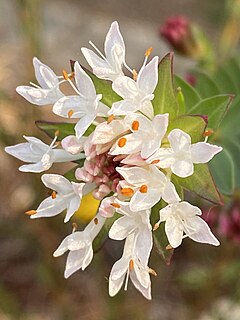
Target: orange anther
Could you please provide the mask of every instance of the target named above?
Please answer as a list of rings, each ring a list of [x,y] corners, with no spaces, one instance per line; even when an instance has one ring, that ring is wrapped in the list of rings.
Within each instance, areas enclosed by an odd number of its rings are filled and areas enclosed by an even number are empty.
[[[66,80],[70,80],[69,79],[68,73],[64,70],[62,70],[62,74],[64,79]]]
[[[69,110],[68,113],[68,117],[71,118],[74,112],[73,110]]]
[[[147,185],[142,185],[139,190],[141,193],[147,193],[148,189]]]
[[[134,122],[133,120],[132,126],[132,130],[137,131],[139,128],[139,121],[135,120]]]
[[[56,191],[53,191],[51,195],[52,199],[56,199],[57,194]]]
[[[172,250],[174,248],[169,244],[166,246],[166,250]]]
[[[58,137],[60,135],[60,131],[58,130],[56,130],[55,133],[55,137]]]
[[[134,190],[131,188],[122,188],[121,191],[122,195],[127,196],[132,196],[134,194]]]
[[[137,80],[138,74],[136,70],[134,68],[132,72],[133,74],[133,80],[136,81]]]
[[[160,162],[160,160],[154,160],[150,163],[152,164],[156,164]]]
[[[94,222],[96,226],[97,225],[99,221],[98,222],[98,218],[94,218]]]
[[[148,57],[149,57],[153,49],[152,47],[151,47],[147,49],[145,53],[145,56]]]
[[[30,211],[26,211],[25,214],[30,216],[35,214],[38,212],[35,210],[28,210]]]
[[[107,120],[107,122],[108,124],[112,122],[114,120],[115,116],[114,115],[110,115]]]
[[[156,231],[159,227],[159,222],[157,223],[155,223],[153,227],[153,231]]]
[[[112,206],[116,208],[120,208],[120,205],[117,203],[111,203],[111,207]]]
[[[118,146],[121,148],[125,146],[127,139],[123,137],[119,139],[118,142]]]
[[[215,132],[211,129],[207,129],[203,134],[204,137],[208,137],[214,133]]]
[[[131,259],[129,262],[129,267],[130,271],[132,271],[134,267],[134,261]]]

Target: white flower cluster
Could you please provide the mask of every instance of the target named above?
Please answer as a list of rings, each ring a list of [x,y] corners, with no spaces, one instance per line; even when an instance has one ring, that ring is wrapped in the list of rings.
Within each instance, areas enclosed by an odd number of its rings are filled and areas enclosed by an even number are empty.
[[[55,174],[44,174],[41,181],[54,192],[41,203],[37,209],[29,212],[31,218],[48,217],[54,216],[66,210],[65,222],[69,221],[79,207],[83,196],[91,192],[96,199],[101,200],[98,213],[83,231],[75,231],[66,237],[54,253],[55,258],[69,250],[65,272],[66,278],[79,269],[84,270],[90,263],[93,257],[92,243],[108,218],[113,217],[117,212],[117,217],[109,232],[109,238],[117,240],[125,240],[123,255],[113,266],[109,278],[109,293],[112,297],[119,291],[124,282],[126,291],[129,277],[135,286],[147,299],[151,299],[151,289],[150,274],[156,273],[147,265],[153,244],[150,217],[152,207],[162,199],[168,204],[159,213],[159,221],[154,227],[155,231],[161,222],[165,222],[165,230],[170,246],[174,248],[178,247],[184,238],[188,237],[197,242],[208,243],[216,246],[220,244],[211,232],[207,224],[200,218],[201,210],[187,202],[181,200],[171,180],[171,173],[183,178],[191,176],[194,172],[194,164],[206,163],[223,148],[205,142],[191,143],[191,136],[179,129],[174,129],[167,135],[169,114],[154,114],[152,102],[158,79],[158,66],[159,58],[155,57],[148,63],[151,50],[147,50],[143,64],[139,72],[129,68],[125,61],[125,45],[117,22],[113,22],[107,35],[104,46],[105,56],[90,42],[97,53],[87,48],[82,48],[82,52],[97,78],[111,81],[113,90],[121,97],[109,107],[102,103],[102,94],[97,94],[93,81],[77,61],[74,65],[74,73],[68,74],[64,71],[62,76],[57,76],[50,68],[34,58],[33,63],[37,80],[40,85],[23,86],[17,87],[17,92],[30,102],[39,106],[53,104],[53,113],[65,118],[78,119],[75,128],[75,135],[65,137],[61,142],[62,149],[57,148],[56,136],[50,146],[33,137],[25,137],[27,142],[5,148],[6,152],[29,164],[23,165],[19,169],[25,172],[42,172],[49,169],[53,163],[85,159],[82,167],[78,167],[75,172],[76,180],[71,182],[63,176]],[[60,85],[67,81],[73,89],[73,95],[66,97],[60,89]],[[123,68],[131,72],[134,78],[124,75]],[[94,129],[90,135],[83,136],[91,125]]]

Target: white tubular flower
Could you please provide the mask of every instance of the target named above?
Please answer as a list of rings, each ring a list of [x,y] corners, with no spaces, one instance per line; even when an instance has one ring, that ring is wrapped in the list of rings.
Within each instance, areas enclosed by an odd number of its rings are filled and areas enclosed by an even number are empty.
[[[97,94],[93,83],[91,79],[81,67],[78,62],[75,62],[74,68],[75,80],[77,88],[76,91],[78,95],[69,96],[65,96],[56,102],[53,107],[53,112],[58,115],[62,117],[69,118],[74,118],[81,119],[76,123],[75,129],[76,135],[78,139],[82,136],[89,126],[90,126],[97,116],[106,116],[109,109],[107,106],[100,102],[102,96],[101,94]],[[71,83],[71,79],[67,81]]]
[[[174,129],[169,133],[168,138],[170,144],[170,148],[161,148],[154,153],[148,160],[147,162],[152,163],[150,162],[160,160],[156,165],[161,168],[171,168],[172,172],[178,176],[184,178],[192,175],[194,171],[194,164],[202,163],[206,163],[210,161],[213,157],[213,156],[222,151],[222,147],[221,147],[204,142],[198,142],[194,144],[191,144],[191,138],[188,134],[183,131],[179,129]]]
[[[34,137],[30,137],[24,136],[24,138],[29,142],[22,143],[12,146],[6,147],[5,150],[7,153],[17,158],[22,161],[29,163],[30,164],[20,166],[19,169],[20,171],[25,172],[39,173],[47,170],[51,167],[54,162],[64,162],[77,160],[86,157],[82,154],[74,155],[70,154],[64,150],[59,149],[55,149],[55,144],[57,137],[55,137],[50,146],[44,143],[40,140]]]
[[[130,202],[130,209],[135,212],[136,211],[149,209],[153,207],[161,198],[168,203],[172,203],[180,201],[180,199],[176,191],[174,184],[157,168],[153,165],[150,165],[148,169],[136,167],[126,168],[115,168],[120,174],[127,182],[137,188],[137,191],[134,191],[131,187],[122,189],[121,193],[125,194],[127,193],[132,195]]]
[[[82,151],[83,151],[84,144],[88,138],[83,136],[78,139],[76,136],[72,135],[65,137],[61,142],[61,144],[64,150],[65,150],[69,153],[74,155],[78,154]]]
[[[95,238],[98,234],[103,226],[106,219],[98,215],[87,225],[87,227],[82,231],[74,232],[70,235],[65,238],[54,253],[53,256],[56,257],[60,256],[69,250],[70,251],[67,258],[65,271],[64,275],[66,279],[67,278],[80,269],[85,270],[87,266],[91,263],[93,256],[93,252],[92,243]]]
[[[132,235],[128,236],[125,242],[124,251],[122,256],[119,260],[115,262],[110,273],[109,280],[109,295],[114,296],[118,293],[122,286],[126,276],[126,280],[124,290],[126,291],[127,289],[129,277],[136,288],[142,293],[144,297],[150,300],[151,298],[151,282],[149,273],[149,269],[147,265],[142,264],[134,252],[134,240],[135,242],[134,234],[130,234]]]
[[[203,243],[207,243],[216,246],[218,246],[220,243],[212,233],[208,225],[203,219],[199,217],[202,213],[198,207],[192,205],[187,202],[183,201],[183,202],[171,204],[160,210],[160,218],[159,223],[165,221],[165,231],[170,245],[174,248],[178,247],[182,242],[182,238],[188,237],[197,242]]]
[[[147,265],[152,247],[153,243],[152,236],[152,227],[150,223],[150,210],[144,210],[133,212],[130,208],[128,202],[123,202],[116,199],[112,206],[114,206],[117,213],[123,215],[114,222],[109,232],[109,238],[117,240],[122,240],[126,238],[131,234],[134,234],[135,240],[135,253],[143,264]]]
[[[35,57],[33,59],[33,63],[35,71],[35,75],[38,82],[40,86],[33,84],[30,86],[19,86],[15,89],[18,93],[31,103],[40,106],[44,105],[53,104],[58,100],[64,96],[62,92],[61,92],[59,88],[59,83],[60,85],[59,79],[56,75],[50,68]]]
[[[68,222],[73,215],[78,209],[81,202],[82,196],[88,193],[92,186],[91,184],[79,183],[71,182],[64,177],[60,175],[54,174],[44,174],[41,178],[45,186],[49,188],[53,191],[52,195],[44,200],[42,202],[36,210],[30,210],[32,219],[43,217],[50,217],[55,216],[67,209],[66,215],[64,221],[65,223]]]
[[[113,146],[110,151],[110,154],[114,155],[123,154],[132,154],[140,152],[142,158],[147,158],[153,154],[160,147],[162,138],[163,138],[167,130],[168,124],[168,114],[158,115],[155,116],[152,121],[146,117],[142,115],[135,114],[131,114],[126,116],[124,120],[126,126],[133,132],[118,139],[118,140]]]
[[[151,101],[154,97],[153,93],[156,87],[158,80],[158,57],[154,57],[146,66],[145,62],[139,73],[136,81],[126,76],[122,76],[116,79],[113,84],[113,90],[123,98],[123,100],[113,103],[112,107],[109,111],[109,114],[120,115],[124,115],[131,114],[135,112],[139,111],[151,119],[154,117],[153,108]]]
[[[92,42],[89,42],[97,52],[99,56],[91,50],[86,48],[81,48],[81,50],[88,63],[91,67],[93,69],[93,73],[99,78],[108,80],[113,81],[118,77],[123,75],[122,68],[123,64],[125,64],[125,45],[121,34],[119,30],[119,26],[116,21],[111,24],[109,31],[106,36],[104,47],[106,57],[98,50]]]

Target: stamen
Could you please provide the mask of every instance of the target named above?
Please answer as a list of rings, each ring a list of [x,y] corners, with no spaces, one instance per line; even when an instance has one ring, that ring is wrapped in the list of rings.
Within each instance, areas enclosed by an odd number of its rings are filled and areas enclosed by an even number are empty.
[[[138,74],[136,70],[134,69],[132,70],[133,76],[133,80],[136,81],[137,79]]]
[[[148,189],[147,185],[142,185],[139,190],[141,193],[147,193]]]
[[[115,203],[111,203],[111,207],[112,206],[116,208],[120,208],[121,206],[119,204]]]
[[[28,210],[30,211],[26,211],[25,214],[30,216],[35,214],[38,212],[35,210]]]
[[[60,131],[58,130],[56,130],[55,133],[55,137],[58,137],[60,135]]]
[[[134,267],[134,261],[131,259],[129,262],[129,270],[132,271]]]
[[[94,222],[96,226],[97,225],[99,221],[98,222],[98,218],[94,218]]]
[[[72,233],[74,233],[78,227],[77,223],[75,222],[73,222],[72,225]]]
[[[73,110],[69,110],[68,115],[69,118],[71,118],[74,112]]]
[[[150,163],[152,164],[156,164],[160,162],[160,160],[154,160]]]
[[[160,223],[158,222],[156,223],[155,223],[153,227],[153,231],[156,231],[159,227]]]
[[[73,72],[69,75],[69,79],[74,79],[75,75],[75,73]]]
[[[122,188],[121,191],[122,195],[127,196],[132,196],[134,194],[134,190],[131,188]]]
[[[111,123],[115,118],[115,116],[114,115],[110,115],[107,120],[107,124]]]
[[[149,57],[151,54],[153,49],[154,48],[150,47],[146,50],[145,55],[145,57]]]
[[[203,134],[204,137],[208,137],[214,133],[215,132],[211,129],[207,129]]]
[[[127,139],[123,137],[119,139],[118,142],[118,146],[121,148],[125,146]]]
[[[157,276],[157,272],[154,270],[150,268],[148,270],[149,274],[154,275],[152,276]]]
[[[69,78],[68,73],[64,70],[62,70],[62,74],[64,79],[67,81],[69,80]]]
[[[132,126],[132,130],[137,131],[139,128],[139,121],[135,120],[134,122],[133,120]]]
[[[51,195],[52,199],[56,199],[57,194],[56,191],[53,191]]]
[[[166,246],[166,250],[172,250],[174,248],[169,244]]]

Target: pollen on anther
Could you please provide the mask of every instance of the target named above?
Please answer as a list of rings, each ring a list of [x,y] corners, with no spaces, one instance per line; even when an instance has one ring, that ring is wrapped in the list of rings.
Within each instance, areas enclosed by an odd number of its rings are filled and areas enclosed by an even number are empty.
[[[66,80],[70,80],[69,79],[68,73],[64,70],[62,70],[62,74],[64,79]]]
[[[28,210],[30,211],[26,211],[25,214],[30,216],[35,214],[38,212],[35,210]]]
[[[139,128],[139,121],[135,120],[134,122],[133,120],[132,126],[132,130],[137,131]]]
[[[204,137],[208,137],[214,133],[214,131],[210,129],[207,129],[203,134]]]
[[[160,160],[154,160],[150,163],[152,164],[156,164],[160,162]]]
[[[141,193],[147,193],[148,189],[147,185],[142,185],[139,190]]]
[[[94,218],[94,222],[96,226],[97,225],[99,221],[98,222],[98,218]]]
[[[52,199],[56,199],[57,194],[56,191],[53,191],[51,195]]]
[[[111,203],[111,207],[112,206],[116,208],[120,208],[120,205],[117,203]]]
[[[134,194],[134,190],[131,188],[122,188],[121,190],[121,194],[125,196],[132,196]]]
[[[69,110],[68,113],[68,117],[71,118],[74,112],[73,110]]]
[[[114,115],[110,115],[107,120],[107,124],[111,123],[114,119],[116,117]]]
[[[127,139],[123,137],[119,139],[118,142],[118,146],[121,148],[125,146]]]
[[[138,76],[138,74],[136,70],[134,69],[132,70],[133,76],[133,80],[136,81]]]
[[[145,55],[147,57],[149,57],[153,49],[154,48],[150,47],[146,50]]]
[[[134,267],[134,261],[131,259],[129,262],[129,267],[130,271],[132,271]]]

